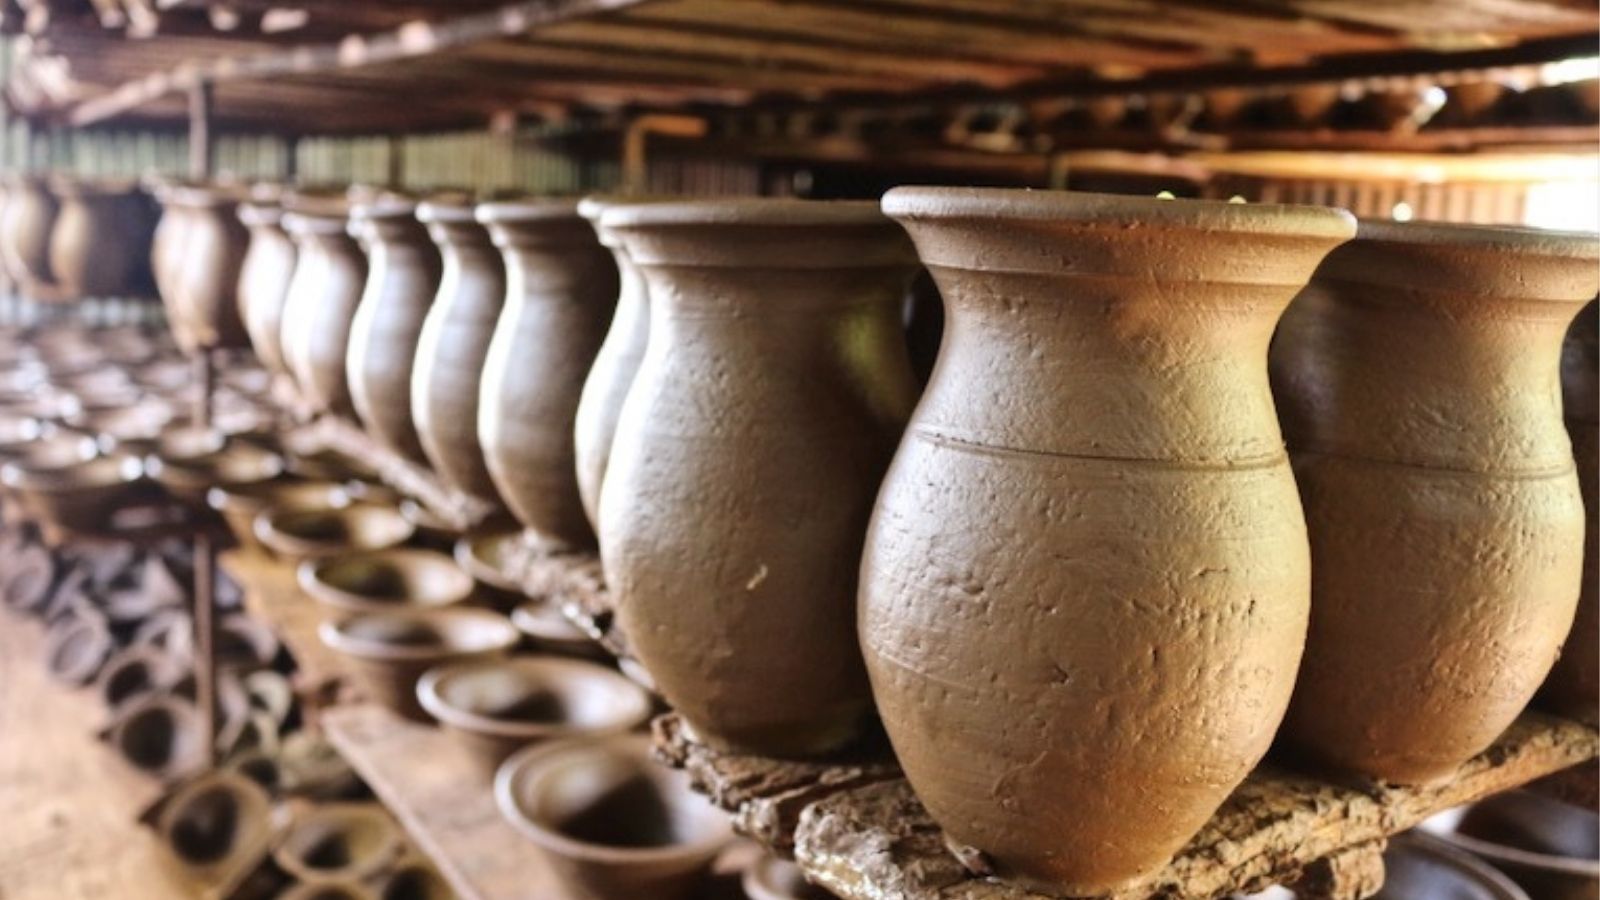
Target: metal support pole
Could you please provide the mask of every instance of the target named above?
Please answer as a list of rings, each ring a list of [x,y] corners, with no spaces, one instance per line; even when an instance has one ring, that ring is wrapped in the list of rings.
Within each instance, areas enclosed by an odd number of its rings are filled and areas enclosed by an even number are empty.
[[[217,682],[215,583],[215,563],[214,550],[207,523],[201,522],[197,527],[193,545],[193,618],[195,653],[196,698],[204,743],[205,759],[212,768],[217,764],[217,738],[221,726]],[[210,179],[212,172],[212,85],[202,80],[194,86],[189,95],[189,167],[191,179],[200,180]],[[213,351],[203,348],[194,360],[196,389],[194,423],[200,429],[211,425],[215,375]]]
[[[212,174],[213,137],[212,126],[213,86],[209,81],[197,81],[191,88],[188,96],[189,116],[189,176],[196,180],[207,180]]]

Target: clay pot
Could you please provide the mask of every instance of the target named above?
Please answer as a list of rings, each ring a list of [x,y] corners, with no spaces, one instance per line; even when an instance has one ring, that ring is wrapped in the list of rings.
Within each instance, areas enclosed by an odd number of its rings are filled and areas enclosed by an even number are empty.
[[[508,294],[486,357],[480,393],[478,435],[492,480],[509,509],[540,544],[555,549],[588,549],[596,542],[582,504],[575,473],[574,426],[581,390],[606,333],[618,291],[617,269],[610,255],[597,241],[592,227],[577,213],[575,201],[549,200],[483,204],[476,213],[505,257]]]
[[[505,617],[489,611],[462,607],[448,607],[423,611],[364,613],[322,624],[318,634],[326,645],[349,658],[354,673],[372,697],[410,720],[432,722],[416,697],[416,684],[425,671],[439,664],[505,655],[516,643],[519,635]]]
[[[238,189],[198,185],[172,188],[165,192],[160,251],[152,251],[152,260],[158,268],[158,284],[168,311],[168,318],[181,347],[191,353],[202,348],[246,348],[250,346],[237,294],[250,234],[238,217]]]
[[[444,267],[440,288],[427,315],[418,346],[411,386],[413,420],[425,454],[439,474],[458,489],[485,499],[497,498],[478,437],[480,384],[489,346],[506,297],[505,267],[485,228],[473,219],[472,207],[424,202],[417,213],[442,251]]]
[[[267,509],[256,517],[254,533],[258,542],[274,555],[289,559],[321,558],[362,551],[379,550],[400,545],[411,536],[414,527],[393,507],[362,503],[356,503],[345,507],[329,509]]]
[[[1333,253],[1286,315],[1272,348],[1273,383],[1309,526],[1313,567],[1312,626],[1285,734],[1290,743],[1328,765],[1399,783],[1420,783],[1446,775],[1488,746],[1522,711],[1550,669],[1573,622],[1582,572],[1584,509],[1559,406],[1558,362],[1563,334],[1582,304],[1600,289],[1600,241],[1590,236],[1507,228],[1363,221],[1357,240]]]
[[[511,613],[511,620],[533,648],[542,653],[606,662],[613,660],[610,653],[569,619],[554,602],[547,599],[530,599],[518,604]]]
[[[835,895],[806,881],[799,867],[793,863],[771,854],[764,854],[751,863],[744,871],[740,884],[749,900],[835,900]]]
[[[97,457],[68,467],[43,471],[29,470],[10,462],[0,469],[0,484],[18,493],[24,504],[37,519],[69,531],[98,532],[111,528],[116,512],[148,498],[151,484],[146,478],[142,464],[137,458],[112,455]]]
[[[95,680],[115,648],[115,642],[103,618],[92,615],[79,616],[75,615],[52,626],[48,636],[46,655],[48,670],[54,678],[71,685],[83,685]]]
[[[714,859],[732,837],[726,816],[693,791],[684,772],[663,767],[651,760],[648,737],[630,735],[570,740],[528,748],[509,759],[496,776],[495,793],[502,815],[536,846],[566,890],[580,900],[686,900],[706,879]]]
[[[281,321],[281,346],[284,363],[298,385],[302,396],[315,412],[353,415],[346,363],[352,322],[367,276],[367,260],[347,230],[347,213],[342,207],[320,204],[301,206],[283,216],[282,225],[296,244],[296,263],[283,305]]]
[[[1518,884],[1537,900],[1593,900],[1600,892],[1600,818],[1594,811],[1524,791],[1516,791],[1491,797],[1470,806],[1444,813],[1424,824],[1423,828],[1455,847],[1483,860]]]
[[[128,405],[108,410],[91,411],[80,406],[79,410],[68,417],[68,424],[100,439],[105,445],[128,452],[136,452],[153,448],[157,440],[176,418],[172,403],[151,397],[147,397]]]
[[[270,372],[282,375],[291,375],[283,354],[282,317],[292,275],[296,268],[297,248],[280,223],[284,212],[274,202],[255,202],[239,205],[238,217],[249,233],[248,248],[241,267],[237,293],[242,322],[257,357]]]
[[[431,550],[395,548],[305,561],[297,570],[300,588],[335,615],[400,610],[422,610],[462,603],[472,596],[474,585],[472,578],[448,556]]]
[[[578,204],[578,213],[590,221],[601,244],[611,252],[619,277],[619,289],[605,339],[595,355],[583,387],[574,422],[574,452],[579,493],[591,527],[598,529],[598,509],[601,489],[621,408],[645,352],[649,329],[649,298],[646,280],[628,256],[620,240],[600,223],[605,209],[636,202],[625,198],[587,197]]]
[[[879,709],[908,779],[952,839],[987,852],[1006,876],[1059,893],[1090,895],[1115,890],[1157,870],[1194,834],[1264,754],[1289,698],[1306,628],[1309,576],[1304,526],[1265,375],[1266,348],[1277,317],[1326,252],[1355,231],[1350,215],[1331,209],[1162,200],[1064,192],[907,188],[886,193],[883,209],[909,229],[945,300],[948,322],[937,366],[879,496],[861,567],[861,640]]]
[[[162,804],[155,823],[156,832],[190,879],[201,884],[219,888],[219,895],[230,895],[227,886],[239,883],[265,859],[275,826],[272,799],[260,785],[237,774],[212,770],[185,783]]]
[[[304,883],[359,882],[373,876],[395,860],[405,848],[403,838],[390,816],[377,804],[328,804],[307,809],[298,815],[273,849],[273,859],[285,872]]]
[[[166,688],[180,679],[182,671],[179,661],[153,647],[132,645],[117,652],[107,660],[96,679],[96,692],[104,704],[114,714],[128,703]]]
[[[365,886],[354,883],[301,883],[293,886],[276,896],[275,900],[376,900],[375,895]]]
[[[416,220],[414,202],[390,199],[356,207],[352,212],[351,227],[364,233],[369,263],[367,281],[351,327],[347,372],[353,406],[364,427],[378,440],[410,460],[426,463],[413,421],[409,395],[414,362],[424,319],[437,291],[441,274],[441,258],[425,227]]]
[[[596,737],[629,732],[645,723],[653,710],[649,693],[612,669],[589,662],[555,657],[526,656],[456,664],[429,670],[418,683],[418,696],[421,706],[469,749],[487,778],[492,776],[505,759],[522,747],[532,743],[570,737]]]
[[[349,505],[350,499],[344,486],[337,482],[291,478],[282,478],[255,484],[212,487],[207,493],[207,504],[222,515],[236,541],[247,549],[264,550],[255,537],[254,521],[266,509],[301,511],[338,509]]]
[[[601,217],[648,280],[653,309],[650,344],[621,415],[601,497],[601,554],[624,634],[665,698],[715,748],[777,756],[822,754],[853,740],[872,706],[855,636],[855,598],[859,550],[877,485],[917,395],[899,319],[901,296],[916,263],[906,236],[870,204],[771,200],[728,200],[654,204],[610,209]],[[829,488],[820,491],[805,473],[829,472]]]
[[[174,696],[148,696],[134,701],[121,711],[109,734],[110,743],[123,758],[136,768],[166,781],[193,773],[205,764],[205,750],[199,715],[192,701]]]
[[[432,864],[420,858],[412,858],[398,865],[377,884],[378,900],[454,900],[456,894],[449,884]]]
[[[9,178],[6,187],[6,202],[0,216],[0,255],[8,275],[20,285],[24,293],[36,298],[53,290],[55,279],[50,266],[50,240],[60,204],[43,179],[26,175]]]
[[[133,296],[148,293],[150,246],[154,224],[147,197],[133,183],[94,183],[62,180],[53,185],[61,204],[52,229],[49,244],[50,271],[66,297],[78,299]]]
[[[1597,385],[1600,356],[1597,334],[1600,324],[1596,302],[1591,301],[1570,327],[1563,344],[1561,370],[1565,424],[1573,446],[1586,520],[1582,584],[1575,622],[1560,655],[1541,692],[1545,706],[1564,714],[1591,723],[1600,717],[1600,639],[1600,589],[1597,585],[1597,571],[1600,567],[1600,531],[1595,522],[1600,513],[1600,411],[1600,389]]]
[[[526,599],[516,573],[520,560],[526,553],[521,529],[487,529],[463,536],[455,544],[453,551],[456,563],[476,581],[480,598],[486,605],[501,611],[508,611]]]
[[[285,463],[280,455],[256,444],[242,440],[226,440],[221,448],[204,453],[164,455],[158,452],[147,459],[146,466],[150,476],[181,501],[197,507],[207,506],[206,493],[213,487],[238,487],[262,485],[282,475]]]

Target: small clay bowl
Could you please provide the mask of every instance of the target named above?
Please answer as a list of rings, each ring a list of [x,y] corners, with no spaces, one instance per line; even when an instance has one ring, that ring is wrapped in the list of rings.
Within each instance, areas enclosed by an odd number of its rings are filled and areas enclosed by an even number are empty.
[[[27,448],[48,433],[50,426],[32,417],[0,412],[0,459],[13,459],[26,452]]]
[[[394,861],[404,849],[404,843],[396,824],[380,806],[368,802],[313,806],[298,815],[272,850],[273,859],[284,872],[304,883],[313,884],[360,882],[374,875]]]
[[[411,537],[414,528],[395,508],[364,503],[355,503],[342,508],[315,510],[264,510],[255,520],[253,531],[260,544],[277,557],[300,560],[383,549],[400,545]]]
[[[160,808],[155,824],[156,832],[193,881],[216,888],[221,895],[229,893],[227,886],[241,881],[265,859],[274,829],[273,803],[269,795],[259,784],[232,771],[211,771],[190,780],[177,789]]]
[[[376,896],[365,886],[353,883],[299,883],[276,895],[275,900],[375,900]]]
[[[99,439],[103,447],[121,449],[125,452],[143,451],[148,452],[156,446],[161,436],[174,417],[171,405],[152,398],[145,398],[133,404],[95,413],[81,412],[68,418],[69,425]]]
[[[70,531],[96,532],[108,530],[116,512],[137,502],[145,496],[150,487],[140,460],[134,457],[112,455],[98,457],[63,468],[47,470],[32,470],[11,462],[0,468],[0,483],[20,496],[24,504],[37,518]]]
[[[57,679],[74,686],[88,684],[98,676],[115,649],[115,641],[103,618],[93,614],[70,616],[52,625],[48,634],[46,657],[49,673]]]
[[[300,565],[298,573],[299,587],[335,616],[400,609],[429,609],[461,603],[470,598],[474,590],[473,580],[448,556],[432,550],[405,548],[389,549],[307,560]]]
[[[485,610],[456,606],[423,611],[364,613],[320,625],[319,635],[324,644],[347,657],[356,676],[373,698],[413,721],[433,722],[417,700],[416,683],[429,668],[446,663],[500,656],[510,651],[520,639],[516,630],[504,616]]]
[[[454,545],[461,537],[460,530],[456,528],[448,521],[417,501],[407,499],[400,502],[399,507],[402,513],[415,527],[414,540],[422,546],[445,553],[451,552]]]
[[[131,645],[117,652],[108,660],[97,678],[96,692],[113,715],[133,701],[166,689],[182,678],[182,666],[170,655],[150,646]]]
[[[454,890],[434,866],[423,858],[410,857],[397,864],[392,871],[378,881],[376,889],[379,900],[453,900],[456,896]]]
[[[247,549],[264,550],[255,537],[254,524],[256,517],[266,509],[303,511],[338,509],[348,506],[351,501],[346,489],[337,482],[283,478],[254,484],[212,487],[207,493],[208,506],[220,513],[239,544]]]
[[[548,656],[524,656],[456,664],[428,670],[417,686],[421,706],[470,750],[488,777],[515,751],[529,744],[554,739],[622,734],[641,726],[652,713],[652,698],[645,690],[612,669],[586,661]]]
[[[134,767],[168,782],[189,774],[205,765],[205,756],[198,712],[190,701],[174,696],[152,696],[136,699],[120,712],[110,730],[109,739],[113,748]]]
[[[479,595],[488,606],[508,612],[527,599],[514,573],[519,555],[524,551],[523,532],[520,528],[512,529],[484,530],[465,535],[455,543],[453,551],[457,563],[480,584]]]
[[[153,478],[175,496],[192,505],[205,505],[207,492],[211,488],[256,485],[270,481],[283,474],[284,460],[271,451],[244,440],[228,440],[221,449],[208,453],[186,457],[170,457],[156,453],[147,460],[147,466]]]
[[[749,900],[837,900],[836,895],[808,882],[797,865],[770,853],[759,856],[744,869],[741,880],[743,890]]]
[[[546,653],[605,662],[612,661],[611,653],[574,624],[553,602],[541,599],[524,601],[512,611],[511,620],[535,650]]]
[[[1421,827],[1430,834],[1494,866],[1539,900],[1591,900],[1600,894],[1600,817],[1593,811],[1525,791],[1511,791],[1435,816]]]
[[[691,897],[708,876],[713,860],[733,836],[726,816],[693,791],[687,774],[653,762],[647,736],[621,735],[602,738],[584,738],[539,745],[517,752],[500,768],[495,781],[496,800],[504,817],[539,849],[559,879],[575,894],[597,900],[628,900],[645,897],[655,900],[680,900]]]
[[[15,447],[5,457],[6,462],[28,472],[43,472],[63,469],[91,459],[100,454],[100,448],[92,437],[74,431],[51,429]]]

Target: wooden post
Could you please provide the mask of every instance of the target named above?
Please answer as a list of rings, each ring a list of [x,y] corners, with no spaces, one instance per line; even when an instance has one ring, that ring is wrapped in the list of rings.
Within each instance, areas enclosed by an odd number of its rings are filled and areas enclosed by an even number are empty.
[[[650,134],[659,134],[683,138],[703,138],[708,130],[705,119],[690,116],[666,114],[647,114],[633,118],[624,131],[621,163],[622,175],[622,188],[625,193],[644,193],[647,189],[646,137]]]
[[[206,522],[197,525],[193,548],[193,618],[195,653],[196,700],[201,721],[205,758],[210,767],[217,763],[216,739],[220,729],[217,678],[214,551]],[[198,182],[212,176],[212,84],[202,80],[194,85],[189,94],[189,175]],[[212,349],[202,347],[195,359],[196,390],[194,424],[201,428],[209,427],[212,420],[212,399],[214,391],[214,358]]]

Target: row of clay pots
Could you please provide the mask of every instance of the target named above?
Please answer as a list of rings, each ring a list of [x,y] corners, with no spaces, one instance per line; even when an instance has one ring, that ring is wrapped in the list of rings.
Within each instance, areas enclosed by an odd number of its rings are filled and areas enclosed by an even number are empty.
[[[47,179],[26,175],[8,178],[0,195],[0,269],[27,294],[40,300],[61,301],[100,297],[150,296],[151,288],[148,260],[155,222],[149,198],[135,183],[101,182],[63,178]]]

